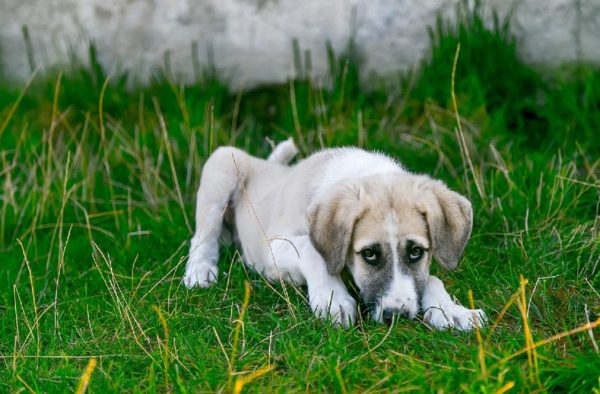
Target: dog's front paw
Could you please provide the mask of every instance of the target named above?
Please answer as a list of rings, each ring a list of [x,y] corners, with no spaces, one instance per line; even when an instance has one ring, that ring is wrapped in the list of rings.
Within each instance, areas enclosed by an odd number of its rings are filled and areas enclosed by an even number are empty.
[[[325,320],[329,320],[336,326],[341,326],[345,328],[348,328],[354,324],[356,319],[356,301],[346,292],[336,292],[323,292],[311,298],[310,305],[316,317]]]
[[[437,329],[442,330],[452,328],[465,331],[470,331],[475,327],[475,323],[480,328],[485,325],[487,318],[484,312],[480,309],[468,309],[460,305],[455,304],[442,307],[431,307],[426,310],[423,317],[424,322]]]
[[[203,288],[209,287],[217,281],[218,273],[218,268],[215,264],[205,263],[189,263],[186,268],[186,271],[184,276],[183,281],[186,287],[191,289],[196,286]]]

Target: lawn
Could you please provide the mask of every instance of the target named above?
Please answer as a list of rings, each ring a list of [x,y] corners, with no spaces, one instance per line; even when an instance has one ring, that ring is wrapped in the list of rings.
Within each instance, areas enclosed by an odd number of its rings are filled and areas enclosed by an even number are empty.
[[[133,88],[126,75],[106,76],[90,48],[90,65],[37,75],[22,86],[0,79],[0,392],[71,392],[86,384],[89,392],[238,392],[404,392],[600,392],[599,329],[600,292],[600,69],[578,65],[541,71],[520,63],[506,23],[486,28],[475,15],[451,27],[441,22],[432,32],[432,55],[414,72],[383,81],[359,82],[360,55],[351,50],[331,57],[331,78],[324,88],[308,79],[233,93],[209,70],[197,84],[182,86],[161,75],[150,86]],[[304,157],[323,147],[354,145],[389,153],[414,171],[433,175],[472,200],[475,217],[473,233],[458,271],[447,272],[434,264],[433,271],[460,302],[485,309],[491,323],[478,332],[434,331],[421,321],[396,320],[390,327],[373,323],[363,309],[356,327],[344,331],[312,317],[304,289],[270,283],[244,267],[234,246],[222,249],[219,283],[209,289],[186,290],[181,281],[194,215],[194,200],[203,162],[217,146],[234,145],[260,156],[269,155],[271,144],[293,136]]]

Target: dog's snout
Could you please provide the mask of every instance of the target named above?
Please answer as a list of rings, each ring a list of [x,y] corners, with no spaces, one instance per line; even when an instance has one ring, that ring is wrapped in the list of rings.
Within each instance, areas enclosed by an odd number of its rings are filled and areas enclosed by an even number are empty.
[[[409,316],[409,312],[405,310],[403,310],[396,308],[385,308],[382,313],[382,317],[383,321],[387,324],[391,324],[392,320],[393,320],[394,316],[401,318],[408,318]]]

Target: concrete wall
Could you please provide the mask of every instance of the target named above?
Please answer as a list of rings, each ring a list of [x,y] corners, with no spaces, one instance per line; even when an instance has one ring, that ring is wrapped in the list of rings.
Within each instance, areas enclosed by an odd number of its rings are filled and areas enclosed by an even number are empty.
[[[213,62],[234,88],[264,83],[284,81],[295,73],[292,41],[296,38],[301,52],[310,51],[313,74],[318,77],[327,75],[328,66],[325,44],[328,40],[337,54],[342,52],[352,35],[366,62],[362,70],[366,75],[384,75],[411,67],[427,54],[429,43],[427,27],[435,23],[437,14],[452,18],[458,6],[464,3],[459,0],[81,0],[0,0],[0,64],[4,75],[16,80],[26,80],[31,73],[22,27],[26,25],[30,38],[34,65],[42,69],[70,62],[71,52],[85,60],[90,40],[96,43],[99,59],[110,73],[127,69],[138,82],[146,83],[154,71],[168,63],[172,74],[185,81],[194,80],[198,67]],[[495,9],[502,15],[512,12],[512,28],[518,39],[520,52],[525,61],[553,66],[565,62],[579,61],[600,63],[600,0],[489,0],[484,6]]]

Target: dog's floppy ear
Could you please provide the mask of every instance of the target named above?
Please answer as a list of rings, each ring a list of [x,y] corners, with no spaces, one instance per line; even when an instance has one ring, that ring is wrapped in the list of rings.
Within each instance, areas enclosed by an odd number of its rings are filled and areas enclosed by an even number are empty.
[[[339,274],[342,270],[348,257],[354,226],[361,212],[361,206],[360,201],[362,188],[359,184],[352,182],[343,182],[332,187],[314,201],[308,208],[307,217],[311,242],[324,259],[327,265],[328,272],[333,275]]]
[[[430,191],[422,201],[424,205],[424,213],[429,229],[433,254],[441,265],[446,268],[452,270],[456,268],[471,233],[473,218],[472,208],[469,200],[457,193],[450,190],[440,181],[430,181]]]

